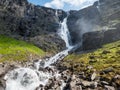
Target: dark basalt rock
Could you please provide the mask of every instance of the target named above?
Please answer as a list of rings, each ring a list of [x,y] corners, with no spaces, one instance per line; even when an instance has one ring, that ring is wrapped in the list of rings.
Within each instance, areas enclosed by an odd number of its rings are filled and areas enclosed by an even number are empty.
[[[83,50],[84,50],[97,49],[95,48],[101,47],[103,40],[103,36],[104,38],[103,33],[104,32],[100,32],[96,31],[97,32],[93,32],[85,33],[83,36],[83,46],[82,44]]]
[[[119,29],[115,29],[113,30],[109,30],[104,32],[103,30],[103,32],[99,31],[86,33],[83,35],[83,45],[82,46],[83,50],[87,50],[100,48],[102,45],[108,43],[113,42],[119,40],[120,40],[120,30]]]

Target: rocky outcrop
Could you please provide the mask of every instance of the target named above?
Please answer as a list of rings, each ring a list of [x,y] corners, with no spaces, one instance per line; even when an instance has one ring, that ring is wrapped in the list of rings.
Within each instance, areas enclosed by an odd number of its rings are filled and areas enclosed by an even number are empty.
[[[71,33],[73,44],[76,44],[82,41],[83,41],[83,45],[82,45],[84,50],[88,50],[93,49],[100,47],[102,46],[100,45],[107,43],[115,41],[120,39],[119,37],[120,35],[120,27],[119,29],[120,23],[120,9],[119,4],[120,6],[120,1],[118,0],[112,1],[114,0],[98,0],[100,1],[96,1],[93,5],[78,11],[70,11],[70,14],[68,20],[68,27]]]
[[[115,1],[111,0],[98,0],[100,1],[95,3],[98,3],[98,8],[101,14],[101,15],[104,19],[105,22],[106,20],[106,22],[111,20],[118,19],[120,18],[119,13],[120,15],[120,9],[119,4],[120,6],[120,1],[118,0],[113,0]]]
[[[73,43],[77,43],[81,41],[81,38],[83,34],[89,31],[95,31],[95,30],[98,24],[99,26],[100,24],[101,19],[100,14],[96,6],[92,5],[94,6],[90,6],[84,9],[77,11],[70,11],[70,14],[68,18],[68,27],[71,33]]]
[[[103,42],[104,35],[103,32],[95,31],[97,32],[92,32],[86,33],[83,35],[83,39],[82,48],[84,50],[97,49],[95,48],[101,47],[101,46]]]
[[[84,50],[88,50],[100,48],[103,44],[110,43],[115,41],[120,40],[120,29],[112,29],[114,30],[110,29],[112,30],[102,31],[98,31],[86,33],[83,35],[83,40],[82,49]]]
[[[34,44],[38,46],[42,48],[50,49],[50,48],[43,46],[41,47],[41,44],[36,43],[38,42],[42,42],[42,44],[54,45],[54,47],[56,47],[51,49],[56,49],[56,51],[62,50],[65,46],[64,42],[61,39],[58,35],[56,35],[57,30],[59,26],[59,21],[62,21],[66,14],[64,11],[60,10],[58,10],[58,17],[55,15],[56,11],[56,10],[49,8],[42,7],[40,6],[36,6],[32,4],[27,2],[27,0],[1,0],[0,3],[0,34],[8,35],[15,38],[25,40],[30,42],[34,42]],[[54,43],[49,43],[45,42],[46,40],[44,39],[49,38],[49,42],[51,41]],[[39,36],[43,36],[46,38],[38,39],[34,39],[36,37],[41,37]],[[62,48],[57,49],[58,44],[59,45],[62,44],[63,48],[61,47]],[[52,37],[51,39],[51,35],[52,33]],[[33,39],[35,40],[33,41],[32,41]],[[53,39],[54,37],[54,41]],[[46,49],[45,51],[47,51]],[[45,37],[46,36],[48,37]]]

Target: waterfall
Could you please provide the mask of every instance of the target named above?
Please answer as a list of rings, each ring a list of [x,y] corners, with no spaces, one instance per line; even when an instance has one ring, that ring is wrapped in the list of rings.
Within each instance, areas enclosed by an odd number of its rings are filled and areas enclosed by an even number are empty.
[[[55,15],[58,19],[58,11],[56,9],[55,14]]]
[[[100,5],[101,5],[99,1],[99,0],[98,1],[98,5],[96,6],[99,12],[100,12]]]
[[[58,31],[58,35],[63,39],[65,43],[67,48],[71,48],[73,46],[70,45],[71,39],[70,33],[67,25],[67,21],[69,14],[70,13],[67,13],[67,17],[64,18],[62,23],[61,20],[59,23],[60,27]],[[55,14],[59,21],[58,13],[58,10],[56,10]]]
[[[71,37],[70,38],[70,33],[67,26],[67,20],[68,16],[65,18],[64,18],[63,22],[60,23],[60,27],[59,32],[60,37],[64,40],[67,48],[70,48],[71,47],[70,43]]]
[[[62,51],[58,53],[52,57],[44,59],[45,60],[40,60],[36,62],[33,62],[33,65],[30,67],[21,67],[13,70],[7,73],[4,78],[6,81],[6,90],[41,90],[40,84],[41,85],[45,86],[48,82],[49,79],[53,77],[54,77],[64,83],[61,84],[61,90],[63,90],[63,87],[65,84],[61,78],[60,79],[61,74],[57,72],[59,72],[55,67],[55,65],[51,65],[57,62],[58,60],[62,60],[62,59],[69,54],[67,53],[73,49],[73,48],[70,44],[70,39],[71,39],[69,31],[67,25],[67,18],[68,17],[64,18],[63,22],[60,23],[60,28],[58,33],[61,38],[65,41],[67,49]],[[58,15],[57,11],[55,14],[56,15]],[[37,88],[39,89],[36,89]]]

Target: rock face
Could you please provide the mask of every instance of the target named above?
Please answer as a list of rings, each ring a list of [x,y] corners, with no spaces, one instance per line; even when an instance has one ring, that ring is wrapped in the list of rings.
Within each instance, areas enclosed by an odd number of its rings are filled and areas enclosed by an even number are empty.
[[[120,9],[119,4],[120,6],[120,1],[118,0],[113,0],[115,1],[109,0],[99,0],[98,5],[99,5],[99,9],[103,18],[107,20],[113,20],[117,18],[119,19],[120,18],[119,13],[120,15]],[[96,3],[97,3],[97,2],[96,1]]]
[[[104,32],[95,31],[97,32],[93,32],[85,33],[83,36],[83,42],[82,49],[84,50],[95,49],[101,46],[103,41],[103,36],[104,38],[103,33]]]
[[[84,50],[88,50],[93,49],[100,47],[102,46],[100,45],[107,43],[115,41],[120,40],[120,7],[120,1],[118,0],[112,1],[114,0],[100,0],[96,2],[91,6],[86,8],[78,11],[70,11],[70,14],[68,20],[68,27],[71,33],[73,44],[76,44],[82,41],[83,41],[83,45],[82,45]]]
[[[85,33],[89,31],[95,31],[95,30],[98,24],[99,25],[100,25],[100,21],[101,19],[100,14],[96,6],[93,5],[93,6],[88,7],[84,9],[77,11],[70,11],[70,14],[68,20],[68,27],[71,33],[73,43],[77,43],[81,41],[81,36]]]
[[[112,29],[114,30],[110,29],[112,30],[102,31],[98,31],[86,33],[83,35],[83,48],[82,46],[83,50],[85,50],[96,49],[100,47],[104,44],[112,42],[119,40],[120,40],[120,29],[116,28],[118,29]]]
[[[38,42],[42,42],[42,44],[46,44],[45,40],[43,39],[49,38],[49,41],[51,41],[54,43],[46,43],[49,44],[54,45],[55,48],[52,49],[58,49],[55,47],[58,47],[61,43],[63,47],[59,48],[59,50],[63,49],[65,45],[63,41],[62,41],[58,35],[56,35],[57,30],[59,27],[59,21],[62,21],[66,14],[64,11],[60,10],[58,10],[58,17],[55,15],[56,11],[56,10],[49,8],[42,7],[40,6],[36,6],[32,4],[27,2],[27,0],[0,0],[0,34],[4,34],[18,39],[23,39],[30,42],[33,42],[32,39],[36,40],[36,42],[34,41],[34,44],[38,46],[42,48],[46,48],[46,50],[47,52],[47,48],[51,48],[49,47],[41,47],[42,46],[41,43],[35,43],[38,41]],[[40,39],[34,39],[37,35],[37,37],[42,36],[47,36],[46,38]],[[51,39],[51,35],[52,33],[52,37]],[[54,41],[53,39],[54,37]],[[56,40],[58,41],[55,41]]]
[[[44,50],[49,52],[52,48],[53,50],[51,51],[59,51],[64,49],[65,47],[65,43],[61,39],[56,33],[59,27],[59,21],[62,21],[65,16],[66,18],[66,14],[65,12],[61,10],[57,10],[58,12],[58,16],[56,16],[56,10],[39,6],[36,6],[32,4],[27,2],[27,0],[0,0],[0,34],[2,34],[10,36],[19,39],[25,40],[33,43]],[[94,49],[100,47],[102,44],[115,41],[120,39],[120,30],[119,32],[120,26],[120,1],[118,0],[98,0],[100,1],[96,1],[93,5],[78,11],[71,10],[69,15],[67,24],[70,31],[72,42],[74,44],[81,43],[79,42],[83,41],[83,49],[85,50]]]

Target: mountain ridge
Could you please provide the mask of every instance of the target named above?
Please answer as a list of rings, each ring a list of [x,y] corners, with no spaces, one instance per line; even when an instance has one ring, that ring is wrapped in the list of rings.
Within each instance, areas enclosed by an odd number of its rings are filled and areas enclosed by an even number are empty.
[[[19,0],[1,0],[0,5],[0,34],[2,34],[10,36],[14,38],[27,41],[32,43],[41,48],[45,51],[48,52],[52,52],[54,53],[62,50],[65,49],[65,45],[64,41],[60,38],[57,32],[59,28],[59,22],[63,20],[66,16],[67,14],[65,11],[61,10],[57,10],[40,6],[36,6],[30,3],[26,0],[22,1],[23,0],[17,1]],[[103,40],[104,39],[104,43],[102,44],[109,42],[102,37],[107,37],[106,35],[110,35],[110,33],[113,33],[118,34],[116,40],[112,37],[110,41],[115,41],[119,39],[119,27],[120,23],[119,16],[120,11],[119,10],[119,0],[115,0],[114,2],[111,0],[106,0],[104,1],[100,0],[98,1],[97,1],[92,5],[83,9],[79,10],[71,10],[69,13],[71,14],[68,16],[68,20],[67,24],[72,38],[72,43],[75,44],[80,43],[83,38],[83,46],[84,50],[93,49],[92,45],[98,42],[91,43],[87,43],[90,41]],[[96,33],[94,37],[92,37],[89,33],[89,32],[94,33],[94,30]],[[105,36],[104,35],[100,35],[100,32],[105,32]],[[97,48],[102,45],[100,44],[103,42],[99,43],[98,47],[94,47]],[[93,39],[89,39],[85,36],[91,37]],[[110,29],[112,30],[110,31],[106,31],[106,29]],[[97,35],[101,36],[98,40]],[[58,16],[56,16],[56,15],[56,10],[58,14]],[[49,38],[49,42],[47,39],[45,38]],[[111,29],[116,28],[116,30]],[[51,51],[50,49],[55,49]],[[86,47],[89,46],[91,47]]]

